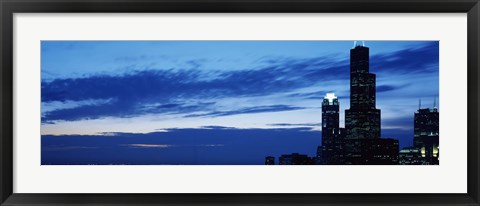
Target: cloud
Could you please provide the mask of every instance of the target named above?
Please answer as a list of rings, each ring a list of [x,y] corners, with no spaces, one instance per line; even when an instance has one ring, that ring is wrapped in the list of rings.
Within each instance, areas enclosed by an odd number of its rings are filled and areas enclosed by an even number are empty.
[[[376,87],[376,92],[384,92],[394,90],[396,87],[389,85],[381,85]]]
[[[201,67],[202,61],[195,61],[187,62],[193,69],[149,70],[136,70],[116,75],[95,75],[76,78],[55,79],[42,81],[41,90],[42,104],[57,102],[68,104],[70,102],[83,102],[87,100],[110,100],[98,103],[80,104],[73,107],[65,107],[59,106],[42,113],[42,123],[52,123],[56,121],[73,121],[87,119],[97,119],[107,117],[133,117],[148,114],[186,114],[185,117],[206,116],[212,117],[241,114],[295,110],[303,108],[284,105],[278,105],[247,108],[225,111],[214,111],[216,102],[223,98],[260,97],[275,94],[283,94],[322,84],[327,87],[330,81],[343,81],[348,85],[349,75],[349,67],[348,54],[342,57],[323,57],[298,59],[286,58],[278,58],[269,60],[267,65],[257,68],[247,68],[243,70],[227,71],[206,69],[202,70],[193,68]],[[383,73],[386,77],[398,74],[438,73],[438,42],[432,42],[418,48],[411,48],[391,53],[372,56],[370,61],[373,72]],[[292,94],[291,98],[316,99],[322,98],[326,90],[310,93],[300,93]],[[382,85],[377,88],[378,93],[400,88],[392,85]]]
[[[278,156],[284,154],[293,152],[309,153],[313,155],[317,145],[320,144],[321,132],[307,132],[297,128],[285,129],[211,129],[198,128],[194,129],[168,129],[172,132],[136,133],[124,133],[113,138],[108,136],[76,135],[57,135],[42,135],[42,164],[160,164],[168,164],[172,165],[183,164],[218,164],[233,165],[264,164],[265,156],[272,155]],[[90,150],[58,151],[47,151],[43,149],[58,144],[73,146],[98,147],[94,154]]]
[[[222,144],[207,144],[205,145],[200,145],[198,146],[207,147],[222,147],[226,145]]]
[[[168,148],[173,146],[174,145],[162,144],[126,144],[128,145],[123,145],[125,146],[133,148]]]
[[[214,102],[195,102],[193,103],[185,103],[181,104],[179,103],[157,104],[150,104],[142,105],[140,111],[137,111],[137,114],[160,113],[169,114],[178,114],[191,112],[193,111],[204,110],[212,108],[215,104]]]
[[[376,87],[376,92],[379,93],[390,91],[401,89],[407,86],[407,85],[380,85]]]
[[[156,149],[161,149],[175,147],[181,147],[190,146],[192,145],[180,145],[162,144],[123,144],[125,145],[121,145],[131,148],[137,148]],[[222,144],[200,144],[198,145],[194,145],[192,146],[200,147],[222,147],[226,145]]]
[[[244,114],[259,113],[274,112],[289,111],[294,110],[307,109],[304,107],[297,107],[285,105],[273,105],[269,106],[263,106],[251,107],[243,108],[238,110],[222,111],[217,111],[199,114],[194,114],[184,116],[186,117],[213,117],[226,116]]]
[[[268,126],[274,126],[289,127],[293,126],[298,127],[296,126],[304,127],[308,127],[319,126],[322,124],[320,123],[300,123],[296,124],[286,123],[276,123],[272,124],[268,124]]]
[[[438,42],[428,42],[420,47],[410,48],[391,53],[375,55],[370,58],[370,67],[372,72],[379,74],[388,75],[397,74],[413,74],[438,73],[439,55],[439,46]]]
[[[382,128],[387,128],[406,129],[412,129],[414,124],[414,118],[413,111],[411,114],[401,117],[392,118],[386,119],[382,119]]]
[[[123,133],[113,138],[106,136],[78,135],[64,135],[60,136],[42,135],[41,154],[41,160],[42,164],[70,165],[75,164],[135,164],[139,165],[164,164],[176,165],[181,164],[208,164],[245,165],[254,164],[263,165],[266,156],[278,156],[295,152],[306,154],[314,157],[317,145],[321,144],[321,131],[307,131],[301,128],[271,129],[198,129],[174,129],[166,133],[144,133],[140,134],[130,133]],[[400,147],[411,146],[413,142],[413,131],[409,130],[390,129],[386,130],[382,129],[382,137],[396,138],[400,140]],[[76,148],[72,150],[51,150],[47,149],[57,146]],[[89,149],[96,146],[95,150]]]
[[[333,92],[331,91],[319,90],[321,91],[309,92],[305,92],[293,93],[286,96],[289,97],[298,97],[310,99],[323,99],[325,97],[326,93]]]
[[[42,148],[43,151],[61,151],[78,150],[92,149],[96,149],[99,147],[83,146],[65,146],[57,145],[54,145],[50,146]]]
[[[200,128],[205,129],[236,129],[235,127],[231,127],[219,126],[215,126],[211,125],[213,126],[203,126]]]

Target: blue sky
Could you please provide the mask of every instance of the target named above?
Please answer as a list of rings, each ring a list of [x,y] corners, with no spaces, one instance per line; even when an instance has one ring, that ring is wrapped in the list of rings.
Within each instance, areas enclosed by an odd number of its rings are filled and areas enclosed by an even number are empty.
[[[71,138],[85,137],[108,138],[113,135],[129,139],[125,135],[141,134],[153,136],[171,136],[180,131],[193,131],[208,130],[210,136],[228,136],[226,130],[234,134],[239,130],[292,131],[299,132],[291,142],[280,147],[286,149],[295,145],[311,145],[304,142],[320,142],[321,101],[326,92],[335,92],[341,103],[341,125],[344,125],[344,110],[349,108],[349,51],[354,41],[42,41],[42,122],[41,131],[50,146],[56,142],[50,140],[63,137],[64,147],[77,151],[95,146],[79,146],[65,140]],[[418,101],[421,97],[423,107],[432,107],[434,98],[439,98],[438,41],[368,41],[364,44],[370,48],[370,71],[377,74],[377,106],[382,112],[382,136],[399,139],[402,146],[410,146],[413,133],[413,114],[418,108]],[[177,137],[176,142],[163,143],[159,141],[150,144],[132,141],[133,148],[141,148],[151,151],[179,150],[186,140]],[[198,141],[198,145],[215,145],[219,147],[206,147],[210,149],[227,146],[222,142]],[[42,156],[47,156],[49,151],[67,151],[46,149],[45,155],[42,142]],[[247,139],[236,137],[238,146]],[[262,138],[254,135],[250,132],[248,138]],[[190,160],[177,160],[186,164]],[[284,151],[280,149],[271,152]],[[303,152],[311,154],[310,150]]]

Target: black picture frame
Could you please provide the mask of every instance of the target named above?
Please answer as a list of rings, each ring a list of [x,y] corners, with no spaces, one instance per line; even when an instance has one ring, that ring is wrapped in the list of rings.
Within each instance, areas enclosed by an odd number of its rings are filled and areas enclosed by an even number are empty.
[[[480,127],[478,120],[479,94],[479,31],[480,7],[479,0],[335,0],[184,0],[72,0],[0,0],[1,20],[0,54],[1,70],[0,77],[1,81],[0,106],[1,119],[0,136],[0,205],[162,205],[320,205],[457,205],[480,205],[479,180],[479,140],[478,131]],[[33,194],[13,193],[13,110],[14,104],[13,97],[13,14],[18,13],[112,13],[114,12],[140,13],[151,12],[184,13],[189,12],[230,12],[249,13],[262,12],[269,13],[346,12],[362,13],[366,12],[377,13],[416,13],[420,12],[431,13],[468,13],[468,141],[468,192],[464,194],[248,194],[244,193],[240,194]]]

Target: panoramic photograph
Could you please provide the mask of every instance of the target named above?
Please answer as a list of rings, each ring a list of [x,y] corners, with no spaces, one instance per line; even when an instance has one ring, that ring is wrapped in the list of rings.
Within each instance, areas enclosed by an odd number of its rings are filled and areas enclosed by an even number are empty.
[[[439,41],[329,41],[315,40],[255,41],[251,40],[211,41],[190,40],[164,41],[41,41],[41,165],[262,165],[266,167],[273,165],[440,165],[439,138]]]

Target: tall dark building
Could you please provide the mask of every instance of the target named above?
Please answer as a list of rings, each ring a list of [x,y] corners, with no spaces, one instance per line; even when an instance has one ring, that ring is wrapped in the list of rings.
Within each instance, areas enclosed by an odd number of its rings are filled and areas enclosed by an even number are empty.
[[[424,109],[419,108],[419,109],[414,115],[414,147],[419,149],[421,153],[422,158],[424,158],[424,164],[439,164],[439,113],[435,105],[433,109],[426,108]]]
[[[322,105],[322,138],[322,143],[326,141],[330,138],[326,138],[333,136],[330,134],[333,134],[338,133],[339,127],[339,118],[340,114],[339,109],[339,103],[338,99],[335,95],[334,93],[327,93],[323,100]]]
[[[369,72],[369,48],[362,45],[356,45],[350,51],[350,109],[345,110],[345,121],[346,137],[344,143],[344,151],[345,164],[398,164],[398,157],[399,147],[398,140],[392,139],[381,138],[381,115],[380,110],[376,108],[376,75]]]
[[[399,164],[399,140],[388,138],[381,138],[381,114],[380,110],[376,108],[376,75],[369,72],[369,48],[362,45],[356,45],[350,51],[350,109],[345,110],[345,128],[339,128],[340,106],[338,98],[332,93],[327,93],[322,103],[322,145],[317,148],[317,157],[313,158],[295,153],[288,155],[282,155],[279,159],[279,164],[327,164],[331,165],[340,164],[371,165],[386,165]],[[419,150],[402,150],[402,164],[408,164],[417,163],[418,153]],[[427,145],[426,140],[419,138],[418,140],[420,145]],[[422,128],[429,128],[430,123],[421,123]],[[432,155],[439,150],[431,149]]]
[[[345,135],[345,129],[339,127],[339,118],[340,114],[339,109],[339,102],[337,98],[334,93],[327,93],[323,100],[322,105],[322,146],[318,147],[317,156],[320,157],[322,164],[344,164],[343,155],[343,142]]]
[[[347,135],[347,139],[372,139],[381,137],[380,130],[380,110],[376,108],[376,75],[369,72],[369,48],[362,45],[355,45],[355,47],[350,50],[350,109],[345,110],[345,123]]]

